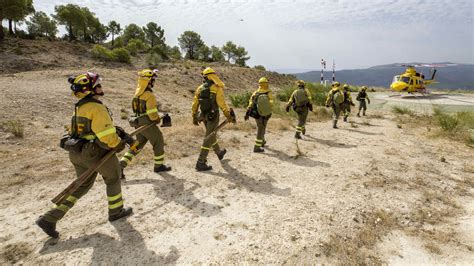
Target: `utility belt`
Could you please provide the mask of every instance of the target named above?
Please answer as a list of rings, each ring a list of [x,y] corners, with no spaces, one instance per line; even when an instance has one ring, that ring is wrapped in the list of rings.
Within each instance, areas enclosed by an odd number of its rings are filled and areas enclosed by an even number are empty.
[[[129,119],[129,125],[134,128],[137,128],[143,124],[147,124],[151,123],[151,120],[148,118],[147,113],[144,113],[140,114],[136,114]]]
[[[86,135],[86,136],[82,138],[74,137],[70,135],[65,135],[60,139],[60,143],[59,146],[63,149],[70,152],[81,153],[83,149],[84,146],[88,143],[94,143],[95,139],[95,135]]]

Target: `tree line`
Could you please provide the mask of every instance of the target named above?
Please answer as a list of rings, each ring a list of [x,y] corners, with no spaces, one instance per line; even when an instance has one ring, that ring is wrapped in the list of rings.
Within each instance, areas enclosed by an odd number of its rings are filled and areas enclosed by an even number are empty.
[[[57,37],[59,24],[65,27],[67,33],[61,38],[70,41],[78,41],[97,44],[102,47],[93,47],[98,57],[107,58],[111,56],[103,45],[105,44],[112,49],[124,49],[133,56],[140,52],[148,52],[148,60],[153,61],[167,60],[171,58],[197,60],[209,62],[221,62],[225,61],[246,67],[246,63],[250,58],[245,48],[229,41],[220,48],[214,45],[208,46],[197,32],[191,31],[185,31],[178,38],[179,47],[166,45],[164,34],[164,29],[155,22],[150,22],[141,27],[133,23],[122,28],[120,24],[113,20],[106,25],[102,24],[97,16],[86,7],[82,7],[74,4],[59,5],[55,6],[55,12],[50,16],[41,11],[35,11],[32,0],[0,0],[0,22],[8,20],[8,28],[0,27],[0,40],[4,39],[7,31],[9,36],[15,36],[23,38],[47,38],[54,41]],[[26,23],[26,31],[18,30],[16,25]],[[105,41],[110,37],[110,42]]]

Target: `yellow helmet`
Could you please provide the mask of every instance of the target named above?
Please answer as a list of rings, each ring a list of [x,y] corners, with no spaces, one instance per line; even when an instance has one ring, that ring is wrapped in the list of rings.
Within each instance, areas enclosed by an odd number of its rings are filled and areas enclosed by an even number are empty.
[[[348,84],[344,84],[343,87],[344,88],[349,88],[349,85]]]
[[[202,71],[202,75],[215,74],[215,72],[212,68],[208,67]]]
[[[366,86],[362,86],[362,91],[366,91],[367,89],[367,87]]]
[[[70,88],[73,92],[76,97],[82,98],[89,94],[93,93],[94,88],[100,86],[101,78],[99,75],[91,72],[86,72],[86,73],[78,75],[79,76],[72,76],[68,78],[68,82],[71,84]]]
[[[335,86],[340,86],[340,83],[336,81],[332,83],[333,88]]]
[[[153,78],[157,76],[157,74],[158,70],[156,69],[153,70],[149,69],[144,69],[140,71],[139,70],[138,74],[140,77],[149,78]]]
[[[263,77],[259,79],[258,83],[268,83],[268,79],[265,77]]]
[[[299,80],[295,83],[299,86],[305,86],[305,81],[303,80]]]

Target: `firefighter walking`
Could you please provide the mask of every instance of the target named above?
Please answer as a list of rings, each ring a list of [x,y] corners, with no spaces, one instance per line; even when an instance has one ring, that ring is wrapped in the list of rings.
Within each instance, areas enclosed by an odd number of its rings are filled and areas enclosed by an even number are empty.
[[[214,131],[219,124],[219,110],[220,108],[229,122],[234,123],[236,122],[236,118],[232,109],[227,106],[223,90],[225,85],[220,79],[212,68],[208,67],[202,71],[203,83],[196,89],[192,107],[192,117],[194,125],[198,126],[200,122],[204,123],[206,131],[204,140],[200,149],[200,153],[195,167],[197,171],[207,171],[213,168],[207,164],[207,159],[210,149],[213,149],[219,160],[223,159],[227,149],[221,149]]]
[[[249,100],[249,102],[244,120],[248,120],[250,116],[255,119],[257,126],[257,134],[254,148],[254,152],[259,153],[264,151],[263,147],[265,146],[266,142],[265,136],[266,128],[268,122],[272,114],[273,98],[272,94],[269,88],[268,79],[263,77],[258,80],[259,87],[252,95]]]
[[[302,80],[298,80],[296,83],[298,87],[296,90],[294,90],[286,106],[286,112],[289,112],[291,106],[297,114],[298,118],[298,123],[296,127],[295,138],[297,139],[301,139],[301,134],[306,135],[306,129],[305,127],[306,121],[309,111],[313,111],[313,107],[311,102],[312,98],[311,94],[309,90],[305,88],[306,83]]]
[[[130,120],[130,125],[135,128],[152,123],[156,123],[160,122],[160,118],[157,107],[157,102],[152,90],[157,76],[157,70],[145,69],[138,73],[139,76],[136,89],[132,103],[132,109],[135,115]],[[153,148],[154,154],[154,172],[158,173],[161,172],[170,171],[171,167],[164,165],[165,156],[163,135],[158,126],[154,125],[137,135],[138,145],[131,147],[120,160],[120,164],[123,170],[143,148],[146,144],[149,141]],[[122,178],[126,178],[125,177],[122,170]]]
[[[98,98],[104,94],[100,84],[100,76],[89,72],[69,79],[73,93],[79,100],[75,105],[75,111],[71,121],[69,136],[62,139],[60,146],[69,151],[69,158],[75,169],[77,177],[80,176],[99,161],[113,148],[118,152],[125,148],[125,142],[120,140],[118,133],[124,138],[131,138],[122,130],[118,131],[113,122],[107,108]],[[120,179],[121,171],[118,158],[113,155],[75,191],[61,203],[55,206],[36,220],[36,224],[47,234],[51,237],[58,238],[59,234],[56,230],[56,225],[81,197],[85,195],[93,185],[99,172],[105,181],[108,204],[109,221],[113,221],[132,214],[132,207],[124,208]]]

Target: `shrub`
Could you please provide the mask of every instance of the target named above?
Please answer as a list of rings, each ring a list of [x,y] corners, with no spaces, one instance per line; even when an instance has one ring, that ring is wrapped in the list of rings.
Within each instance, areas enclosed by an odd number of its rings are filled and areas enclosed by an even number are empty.
[[[147,65],[151,68],[157,68],[158,64],[164,61],[162,57],[160,55],[153,52],[149,52],[146,58],[146,61]]]
[[[325,103],[327,93],[330,89],[330,88],[320,84],[312,83],[308,82],[307,84],[306,82],[306,87],[310,92],[312,96],[312,102],[313,104],[323,106]],[[289,86],[285,87],[278,92],[277,95],[277,99],[281,101],[287,102],[291,96],[291,95],[295,89],[297,89],[296,85],[294,86]]]
[[[248,105],[250,98],[252,94],[251,92],[245,92],[243,93],[239,93],[233,94],[229,96],[231,101],[232,105],[237,108],[239,107],[246,108]]]
[[[100,45],[97,44],[93,46],[92,51],[92,55],[94,58],[106,60],[113,60],[114,58],[112,52],[108,49]]]
[[[138,39],[131,39],[128,43],[125,48],[129,51],[131,55],[135,55],[139,52],[140,52],[147,48],[146,47],[145,43],[142,40]]]
[[[254,68],[258,70],[266,71],[266,68],[262,65],[256,65]]]
[[[123,48],[114,48],[112,51],[112,55],[114,60],[120,62],[127,63],[131,63],[130,53],[129,53],[127,49]]]

